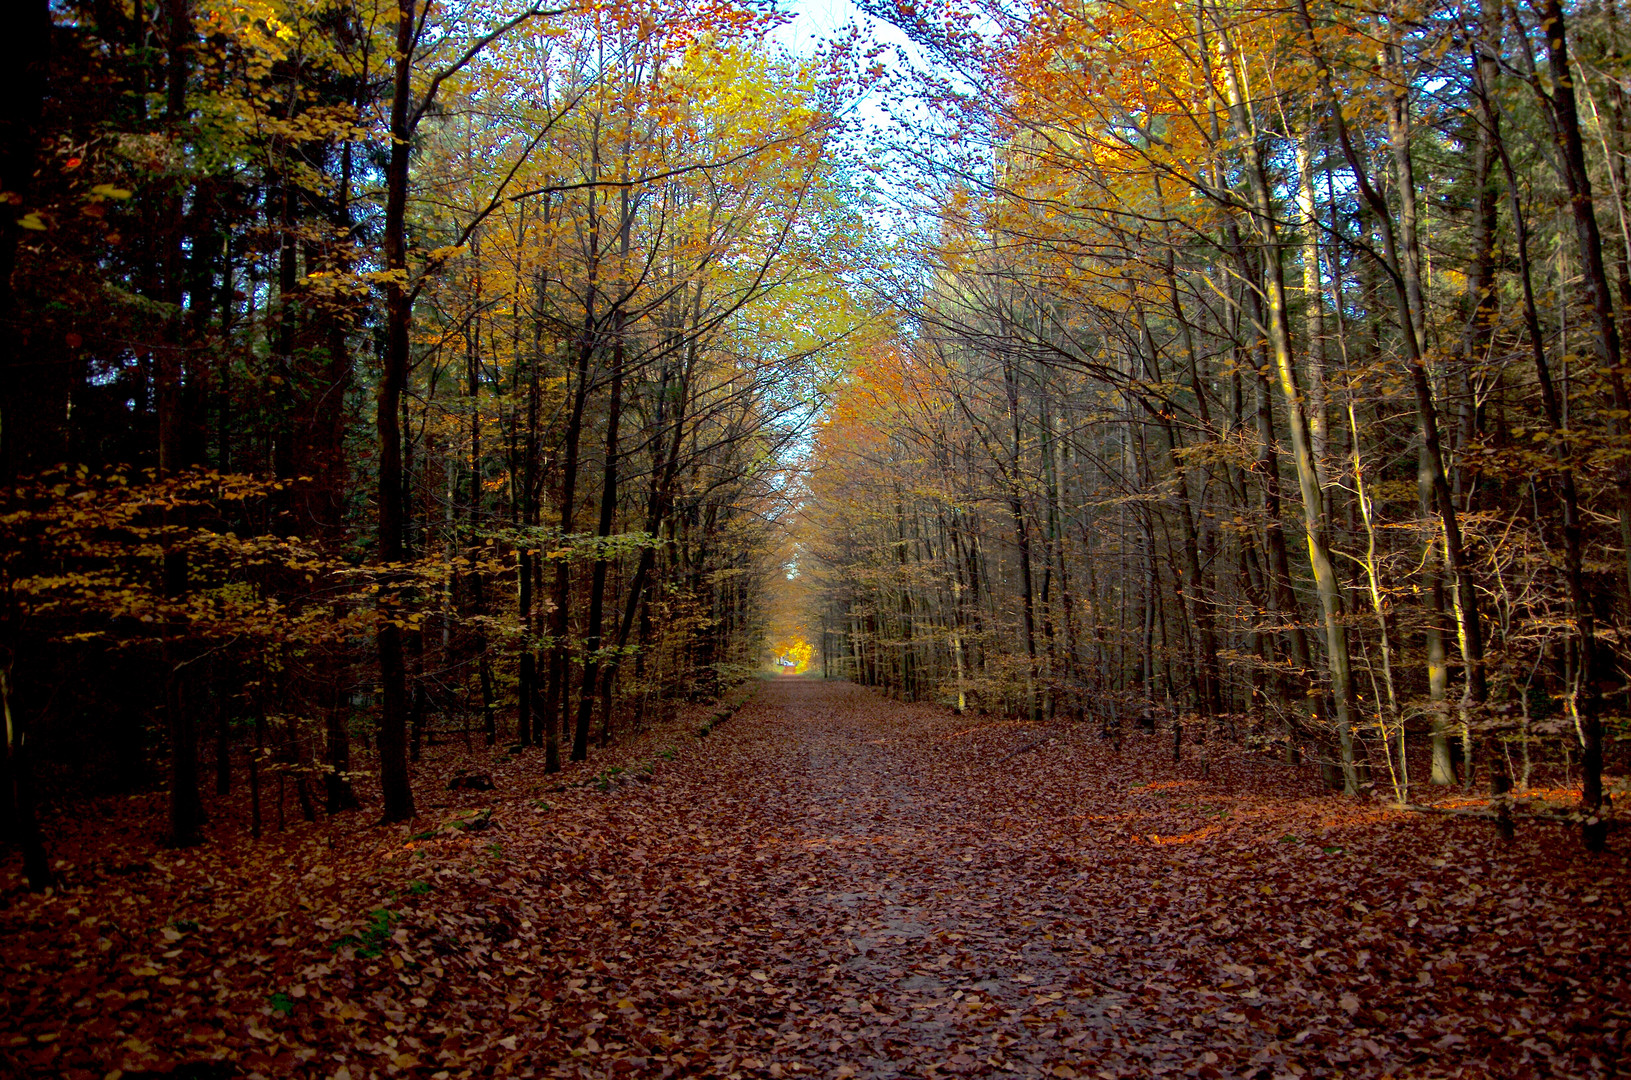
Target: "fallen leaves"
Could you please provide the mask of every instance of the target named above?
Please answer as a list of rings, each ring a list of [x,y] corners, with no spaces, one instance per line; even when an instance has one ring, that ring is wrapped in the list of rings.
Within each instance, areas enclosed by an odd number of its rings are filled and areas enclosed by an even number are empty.
[[[1623,855],[1578,863],[1547,825],[1524,830],[1509,850],[1475,821],[1389,813],[1333,796],[1274,763],[1216,755],[1204,780],[1132,737],[1121,755],[1078,729],[994,769],[1027,732],[889,702],[847,685],[777,680],[714,735],[656,763],[652,782],[602,788],[591,781],[674,740],[666,731],[558,778],[541,813],[537,761],[445,761],[494,773],[497,791],[432,811],[410,828],[380,828],[355,818],[182,855],[127,843],[116,855],[86,848],[52,896],[5,892],[6,1002],[0,1006],[0,1064],[19,1075],[93,1076],[223,1058],[241,1075],[400,1075],[869,1076],[994,1075],[1117,1077],[1186,1069],[1204,1074],[1591,1075],[1614,1054],[1627,1026]]]

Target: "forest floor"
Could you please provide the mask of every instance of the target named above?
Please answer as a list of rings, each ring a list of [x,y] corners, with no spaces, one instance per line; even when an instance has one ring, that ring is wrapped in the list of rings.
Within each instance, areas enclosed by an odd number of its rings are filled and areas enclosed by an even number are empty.
[[[52,823],[61,887],[43,896],[23,892],[14,861],[0,865],[0,1072],[25,1076],[239,1076],[874,1077],[960,1075],[1079,1076],[1606,1076],[1631,1070],[1621,1051],[1631,1017],[1627,837],[1612,833],[1609,854],[1587,857],[1565,827],[1521,822],[1516,843],[1502,846],[1488,821],[1395,812],[1320,791],[1313,773],[1230,751],[1173,763],[1167,740],[1133,734],[1119,751],[1081,726],[1044,730],[892,702],[845,684],[789,677],[766,682],[743,710],[699,740],[694,717],[546,778],[539,757],[445,748],[417,774],[422,816],[410,826],[377,826],[372,808],[251,841],[222,814],[211,846],[178,853],[155,845],[157,798],[104,802]],[[490,770],[495,792],[445,792],[453,768]]]

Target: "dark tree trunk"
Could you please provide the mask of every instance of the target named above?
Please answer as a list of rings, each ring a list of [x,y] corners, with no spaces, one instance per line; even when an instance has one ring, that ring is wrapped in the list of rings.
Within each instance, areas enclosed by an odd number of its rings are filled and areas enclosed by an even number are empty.
[[[4,837],[16,843],[22,852],[25,876],[31,890],[42,891],[54,882],[37,817],[29,746],[24,725],[13,709],[10,662],[0,668],[0,713],[4,720],[5,749],[4,770],[0,775],[6,785],[4,796],[8,812],[4,821],[6,827]]]
[[[416,34],[416,0],[398,0],[398,22],[390,120],[391,146],[386,172],[386,208],[383,239],[386,268],[394,274],[386,286],[386,342],[376,415],[378,462],[378,558],[386,565],[401,562],[405,556],[405,508],[399,416],[409,367],[411,303],[405,279],[407,263],[405,224],[411,147],[410,96]],[[407,688],[400,627],[387,600],[376,639],[382,695],[378,744],[384,821],[395,822],[412,818],[415,811],[409,776],[407,746]]]
[[[1610,405],[1621,418],[1631,411],[1620,366],[1621,350],[1581,132],[1561,0],[1545,0],[1541,30],[1545,42],[1554,91],[1545,100],[1561,159],[1560,171],[1569,194],[1581,267],[1595,325],[1592,337],[1600,372],[1610,390]],[[1579,716],[1582,738],[1583,843],[1588,850],[1600,851],[1606,846],[1607,824],[1603,817],[1603,738],[1599,682],[1611,678],[1597,645],[1590,620],[1580,627]],[[1622,542],[1631,541],[1631,468],[1622,463],[1616,469],[1619,486]],[[1582,596],[1577,603],[1577,616],[1589,617],[1589,600]],[[1614,422],[1612,429],[1617,436],[1626,430],[1623,420]],[[1555,394],[1549,393],[1548,412],[1556,415]],[[1549,390],[1550,379],[1543,374],[1543,390]],[[1626,557],[1631,560],[1631,547],[1627,547]]]
[[[40,123],[51,64],[52,18],[48,0],[25,0],[7,21],[4,50],[0,55],[0,87],[4,88],[5,107],[0,110],[0,189],[14,197],[0,206],[0,482],[10,482],[28,459],[33,425],[44,420],[44,415],[29,407],[30,399],[20,365],[25,359],[16,315],[13,278],[22,231],[19,221],[28,211],[40,141]]]
[[[582,337],[579,344],[575,386],[565,434],[563,453],[562,496],[560,518],[560,543],[564,545],[573,528],[582,422],[588,396],[592,357],[598,332],[595,310],[599,247],[599,220],[595,210],[595,195],[592,189],[588,196],[590,223],[588,293],[586,297]],[[555,609],[552,614],[552,647],[547,722],[555,726],[557,713],[565,713],[568,695],[568,662],[567,639],[569,631],[570,561],[566,556],[557,557],[554,590]],[[571,760],[585,760],[587,752],[586,742],[580,754],[575,732]]]
[[[193,709],[193,673],[185,667],[172,661],[166,683],[166,717],[170,750],[171,774],[169,808],[169,843],[176,847],[195,846],[203,841],[202,828],[205,816],[198,789],[197,735]]]
[[[32,408],[21,366],[25,359],[13,283],[22,229],[18,221],[28,212],[41,135],[40,124],[51,65],[52,15],[47,0],[26,0],[8,20],[4,46],[0,48],[0,82],[6,105],[0,109],[0,189],[13,197],[0,205],[0,489],[8,488],[28,461],[31,449],[44,443],[32,435],[34,425],[46,419],[45,411]],[[23,855],[25,875],[31,889],[42,890],[52,883],[34,798],[30,748],[24,719],[13,711],[12,677],[15,642],[3,642],[5,658],[0,670],[0,702],[4,715],[4,754],[0,766],[0,835],[19,844]]]
[[[326,673],[326,693],[328,700],[325,711],[327,771],[325,775],[326,812],[330,814],[355,809],[360,805],[349,777],[351,767],[347,701],[336,666],[331,660]]]
[[[592,568],[588,621],[579,704],[572,751],[572,760],[585,760],[600,667],[600,650],[603,636],[604,604],[609,559],[603,546],[613,528],[618,490],[619,438],[624,370],[624,348],[620,329],[613,350],[607,418],[603,481],[596,535],[602,543]],[[608,711],[602,718],[603,730],[609,732],[612,719]]]
[[[230,697],[220,694],[219,690],[212,690],[217,696],[211,706],[215,724],[215,792],[218,797],[230,796],[232,785],[231,762]]]

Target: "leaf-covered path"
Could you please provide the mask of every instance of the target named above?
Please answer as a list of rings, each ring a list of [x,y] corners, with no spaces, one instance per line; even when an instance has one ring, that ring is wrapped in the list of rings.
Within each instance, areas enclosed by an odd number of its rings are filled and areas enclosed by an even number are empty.
[[[151,864],[70,867],[65,891],[46,898],[7,894],[8,987],[18,993],[0,1014],[7,1064],[19,1073],[88,1075],[220,1058],[229,1075],[880,1076],[937,1075],[1609,1075],[1619,1070],[1627,1002],[1623,845],[1592,864],[1557,826],[1533,825],[1503,850],[1485,823],[1366,810],[1260,758],[1171,759],[1167,740],[1131,734],[1119,751],[1081,726],[1043,730],[891,702],[846,684],[783,677],[704,739],[637,743],[623,752],[626,769],[592,784],[584,766],[539,800],[536,761],[490,758],[500,791],[425,813],[413,832],[362,825],[331,848],[324,838],[153,855]],[[491,810],[484,829],[427,828],[427,821],[469,821],[475,809]]]
[[[1551,827],[1502,854],[1486,825],[1360,813],[1309,783],[1302,797],[1286,795],[1286,771],[1264,761],[1171,764],[1163,740],[1133,736],[1119,754],[1086,730],[1038,732],[891,703],[848,685],[785,679],[771,685],[714,749],[707,772],[630,802],[629,814],[660,813],[683,826],[693,889],[647,923],[634,967],[722,1003],[743,1061],[881,1076],[1006,1071],[1029,1075],[1143,1075],[1166,1069],[1210,1075],[1357,1074],[1406,1070],[1416,1074],[1521,1075],[1555,1068],[1560,1076],[1612,1070],[1626,1013],[1622,898],[1572,890],[1536,848],[1573,840]]]

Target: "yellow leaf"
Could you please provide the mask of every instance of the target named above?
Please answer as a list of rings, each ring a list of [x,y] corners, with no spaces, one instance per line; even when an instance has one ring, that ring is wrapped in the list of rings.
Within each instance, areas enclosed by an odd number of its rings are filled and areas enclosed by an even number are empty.
[[[18,223],[21,228],[36,231],[45,231],[48,227],[37,212],[31,212],[18,219]]]

